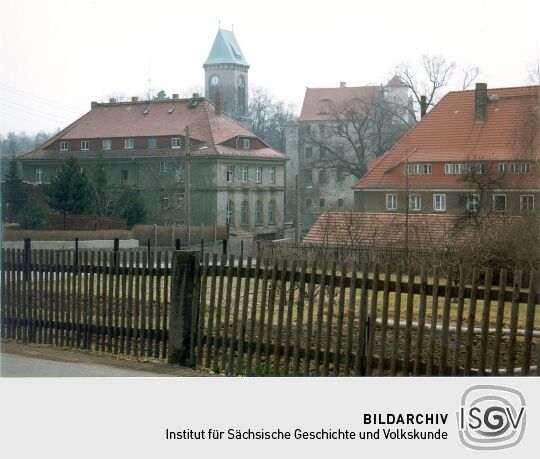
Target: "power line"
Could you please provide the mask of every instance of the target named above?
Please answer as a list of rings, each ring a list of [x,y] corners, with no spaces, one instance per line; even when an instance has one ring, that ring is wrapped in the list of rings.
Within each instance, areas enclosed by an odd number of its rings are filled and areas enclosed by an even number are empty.
[[[23,106],[7,101],[2,102],[2,99],[0,99],[0,105],[11,109],[19,110],[27,114],[40,118],[55,122],[56,123],[65,123],[66,121],[54,116],[44,112],[38,113],[38,110],[34,111]]]
[[[42,98],[43,97],[36,96],[21,90],[11,87],[3,83],[0,83],[0,89],[35,100],[47,105],[55,106],[75,113],[80,113],[80,110],[78,110],[74,107],[68,105]]]

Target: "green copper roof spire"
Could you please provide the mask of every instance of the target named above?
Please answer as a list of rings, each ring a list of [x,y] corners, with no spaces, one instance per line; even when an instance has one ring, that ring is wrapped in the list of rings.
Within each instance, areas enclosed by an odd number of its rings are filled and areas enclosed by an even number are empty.
[[[221,29],[219,29],[208,57],[203,66],[218,64],[235,64],[249,66],[245,59],[233,32]]]

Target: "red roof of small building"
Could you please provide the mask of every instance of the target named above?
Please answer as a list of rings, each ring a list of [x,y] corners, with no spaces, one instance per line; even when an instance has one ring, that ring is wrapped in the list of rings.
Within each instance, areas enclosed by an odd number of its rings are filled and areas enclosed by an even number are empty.
[[[127,102],[95,104],[90,111],[34,150],[20,157],[23,159],[59,158],[67,153],[49,149],[57,140],[84,139],[98,139],[170,136],[184,136],[185,127],[189,127],[191,137],[194,143],[207,145],[207,149],[194,151],[193,155],[219,154],[223,155],[286,160],[286,156],[270,147],[261,140],[263,148],[245,150],[222,145],[225,142],[236,137],[256,138],[254,133],[225,113],[217,114],[214,105],[205,98],[200,98],[194,107],[192,103],[193,99],[171,99],[147,102]],[[154,152],[141,152],[150,156]]]
[[[404,163],[427,163],[494,161],[528,161],[532,162],[530,174],[505,177],[505,185],[538,188],[538,175],[532,169],[536,160],[540,158],[540,86],[488,89],[487,118],[486,122],[475,122],[475,90],[450,92],[412,129],[387,153],[383,156],[353,188],[358,189],[399,189],[405,186],[403,168]],[[409,188],[464,188],[470,186],[463,176],[443,174],[442,166],[429,175],[409,175]]]

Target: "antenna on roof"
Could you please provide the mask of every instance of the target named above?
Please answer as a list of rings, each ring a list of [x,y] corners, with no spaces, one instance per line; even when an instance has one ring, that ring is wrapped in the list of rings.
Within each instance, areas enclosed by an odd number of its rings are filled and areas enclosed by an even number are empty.
[[[232,25],[232,32],[234,32],[234,22]]]
[[[221,22],[222,21],[218,20],[218,29],[222,28],[221,27]]]

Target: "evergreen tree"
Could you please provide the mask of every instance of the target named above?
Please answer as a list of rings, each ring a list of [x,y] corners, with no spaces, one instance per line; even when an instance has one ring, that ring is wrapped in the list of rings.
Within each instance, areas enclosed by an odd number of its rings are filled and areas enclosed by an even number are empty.
[[[117,197],[117,207],[115,215],[126,220],[128,228],[132,228],[136,224],[143,223],[146,216],[146,210],[142,199],[138,190],[132,189],[124,189]]]
[[[110,179],[106,162],[103,153],[99,152],[98,159],[93,171],[92,180],[91,184],[93,193],[93,210],[97,215],[106,216],[110,216],[114,215],[114,194],[111,189],[110,184]]]
[[[15,159],[10,160],[9,169],[5,179],[3,190],[3,196],[4,204],[7,208],[7,213],[8,221],[12,223],[16,216],[24,207],[28,199],[28,193],[24,183],[22,181],[19,176],[17,163]]]
[[[92,188],[86,174],[75,157],[72,156],[67,158],[52,180],[47,190],[50,206],[66,214],[87,214],[92,212]]]
[[[34,191],[29,197],[25,205],[18,216],[19,222],[24,229],[34,230],[47,228],[48,222],[48,211],[47,207],[44,203],[40,202],[35,192]]]

